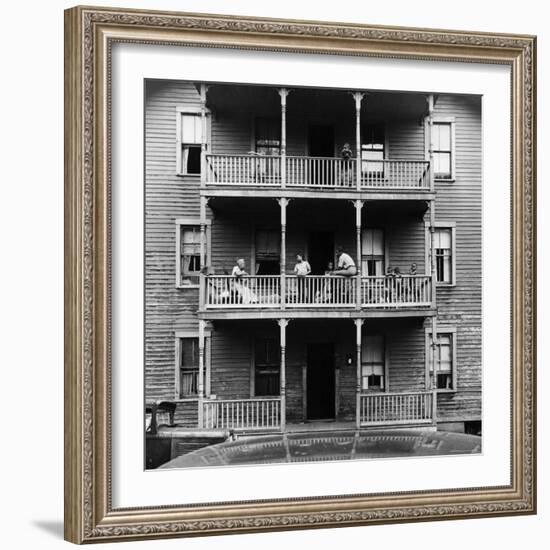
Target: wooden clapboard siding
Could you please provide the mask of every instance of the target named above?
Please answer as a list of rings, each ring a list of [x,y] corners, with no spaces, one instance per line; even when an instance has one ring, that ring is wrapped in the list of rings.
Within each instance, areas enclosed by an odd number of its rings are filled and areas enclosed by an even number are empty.
[[[386,323],[382,332],[385,336],[386,346],[386,358],[388,369],[388,384],[390,392],[415,391],[421,391],[425,389],[425,333],[421,323],[412,322]]]
[[[176,395],[175,358],[175,334],[177,330],[197,331],[195,316],[198,302],[198,289],[176,289],[176,217],[199,217],[199,181],[197,177],[181,177],[176,175],[176,105],[200,106],[199,96],[194,84],[168,81],[148,81],[146,85],[145,126],[146,177],[145,204],[145,271],[145,355],[146,399],[174,399]],[[178,407],[178,415],[192,419],[195,413],[188,412],[189,407],[182,405]]]
[[[211,149],[213,153],[220,154],[246,154],[254,149],[252,131],[253,119],[250,113],[234,113],[222,112],[220,113],[215,113],[211,131],[212,143]]]
[[[390,121],[386,125],[386,129],[388,149],[386,156],[391,159],[418,160],[424,158],[425,154],[424,127],[419,120],[407,119],[408,120]]]
[[[216,327],[212,337],[211,350],[211,393],[222,399],[227,398],[250,398],[250,369],[253,339],[250,333],[250,323],[223,323]]]
[[[482,177],[481,114],[480,99],[475,97],[442,95],[437,98],[434,116],[455,117],[455,130],[456,178],[454,182],[436,182],[436,222],[454,221],[456,225],[456,285],[452,287],[438,287],[437,294],[438,323],[456,327],[457,353],[457,393],[441,393],[438,399],[438,411],[441,419],[479,419],[481,407],[481,328],[482,281],[481,262],[482,257],[481,242]]]

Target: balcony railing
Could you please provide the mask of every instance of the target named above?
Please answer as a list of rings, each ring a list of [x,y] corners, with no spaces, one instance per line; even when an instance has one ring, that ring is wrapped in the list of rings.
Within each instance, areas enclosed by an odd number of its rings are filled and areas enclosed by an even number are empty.
[[[229,275],[208,275],[206,279],[204,304],[207,309],[272,308],[279,308],[281,304],[281,276],[246,276],[237,278]],[[288,308],[347,308],[356,306],[357,277],[317,276],[298,277],[289,275],[285,277],[286,281],[285,304]],[[361,278],[361,304],[363,308],[388,308],[429,307],[431,303],[431,277],[424,275],[405,275],[400,277],[386,276],[367,276]]]
[[[281,397],[263,397],[261,398],[221,400],[207,400],[203,402],[204,412],[204,428],[208,429],[271,430],[280,428],[281,422]]]
[[[429,306],[431,303],[431,277],[423,275],[405,275],[400,277],[390,276],[371,276],[363,277],[361,285],[362,295],[362,303],[363,307],[418,307]]]
[[[435,422],[436,399],[435,392],[427,391],[423,392],[383,393],[368,393],[360,395],[360,426],[387,425],[424,424],[431,424]]]
[[[206,185],[266,187],[280,187],[282,183],[281,172],[282,157],[250,154],[246,155],[232,155],[206,154]],[[336,189],[335,190],[357,189],[356,160],[327,157],[285,156],[286,185],[292,188]],[[361,190],[377,189],[430,191],[429,162],[424,160],[387,160],[361,160]]]

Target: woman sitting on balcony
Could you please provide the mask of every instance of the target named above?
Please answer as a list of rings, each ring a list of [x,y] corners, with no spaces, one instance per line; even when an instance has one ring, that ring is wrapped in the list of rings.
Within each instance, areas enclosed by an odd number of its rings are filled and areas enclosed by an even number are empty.
[[[232,295],[234,303],[250,304],[259,302],[257,296],[249,287],[248,281],[245,280],[248,274],[245,268],[245,260],[241,258],[237,260],[237,262],[232,271],[232,275],[235,279],[233,283],[233,290]]]

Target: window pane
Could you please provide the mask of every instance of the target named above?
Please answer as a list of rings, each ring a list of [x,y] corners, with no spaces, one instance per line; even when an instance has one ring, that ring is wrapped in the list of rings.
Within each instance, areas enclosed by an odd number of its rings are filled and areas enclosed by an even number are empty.
[[[181,338],[181,366],[189,368],[196,367],[198,368],[199,361],[198,360],[198,338]]]
[[[362,363],[384,363],[384,339],[382,335],[367,335],[363,337],[362,346]]]
[[[185,173],[190,174],[201,174],[201,147],[199,146],[184,147],[184,169]]]
[[[384,245],[383,230],[379,229],[364,229],[362,237],[362,255],[384,255]]]
[[[183,144],[200,144],[202,141],[202,120],[200,115],[188,114],[183,114],[181,119],[182,133],[181,139]]]
[[[443,151],[451,151],[451,125],[448,123],[436,123],[433,127],[435,132],[434,141],[434,146],[436,150]]]
[[[451,173],[451,157],[450,153],[446,153],[436,152],[434,155],[434,167],[435,175],[439,177],[449,177]]]
[[[451,249],[451,241],[452,231],[449,229],[436,229],[434,233],[434,244],[435,248],[440,249]]]

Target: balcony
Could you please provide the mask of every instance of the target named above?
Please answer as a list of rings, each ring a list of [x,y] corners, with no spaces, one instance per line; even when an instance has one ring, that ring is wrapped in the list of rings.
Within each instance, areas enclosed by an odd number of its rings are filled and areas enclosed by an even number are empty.
[[[431,276],[422,275],[384,276],[362,276],[358,284],[358,277],[326,276],[310,276],[299,278],[293,275],[284,277],[284,305],[283,300],[283,282],[280,276],[249,276],[238,278],[227,275],[209,275],[204,278],[204,309],[210,311],[255,310],[280,310],[283,306],[289,310],[307,309],[312,310],[350,310],[360,308],[368,310],[402,310],[424,308],[431,308]],[[360,301],[357,300],[357,289],[360,285]]]
[[[357,186],[356,159],[297,156],[264,156],[255,154],[243,155],[229,155],[207,154],[205,183],[206,187],[241,187],[259,189],[281,189],[284,185],[287,189],[303,190],[362,191],[403,191],[430,192],[430,162],[423,160],[361,160],[361,185]],[[283,178],[282,163],[285,162],[285,173]]]

